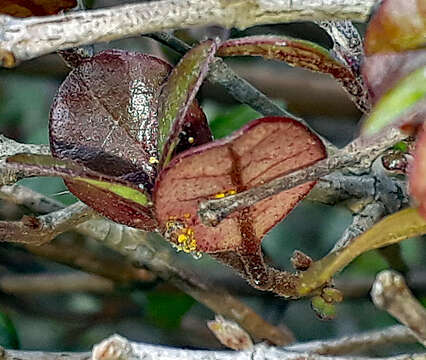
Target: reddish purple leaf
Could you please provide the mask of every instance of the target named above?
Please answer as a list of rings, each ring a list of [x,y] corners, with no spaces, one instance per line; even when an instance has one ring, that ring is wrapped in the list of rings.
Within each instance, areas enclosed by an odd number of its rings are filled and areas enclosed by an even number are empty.
[[[125,180],[142,187],[150,194],[157,175],[158,143],[158,120],[157,115],[160,90],[171,70],[171,66],[162,60],[148,55],[118,50],[107,50],[82,62],[78,67],[71,72],[61,86],[52,106],[50,120],[50,141],[52,154],[58,158],[77,160],[92,170],[106,175]],[[182,141],[178,150],[183,150],[210,140],[211,136],[204,114],[195,101],[189,108],[184,127],[197,141]],[[107,208],[109,200],[99,195],[97,190],[68,180],[66,182],[71,192],[97,210]],[[116,215],[115,221],[123,222]]]
[[[29,172],[34,176],[59,176],[65,179],[71,185],[76,196],[89,205],[101,214],[117,222],[134,227],[149,231],[156,230],[157,224],[152,213],[152,206],[149,195],[130,182],[111,177],[89,169],[73,161],[56,159],[48,155],[18,154],[7,158],[8,166]]]
[[[156,173],[155,165],[149,163],[149,158],[157,156],[157,144],[158,128],[156,116],[159,88],[164,82],[170,70],[170,66],[160,59],[147,55],[116,50],[107,50],[85,61],[70,73],[61,86],[52,106],[50,121],[50,141],[52,152],[56,157],[79,160],[92,169],[113,176],[120,176],[139,171],[148,179],[147,183],[153,183]]]
[[[214,57],[216,49],[216,43],[212,40],[208,40],[189,50],[172,71],[166,83],[161,92],[158,118],[159,124],[159,142],[158,146],[161,159],[160,163],[163,168],[171,159],[181,138],[181,134],[185,123],[190,124],[186,116],[190,106],[193,102],[196,94],[205,78],[210,64]],[[190,143],[194,143],[194,138],[187,137],[186,141]]]
[[[412,166],[410,170],[410,185],[411,195],[418,201],[420,213],[426,218],[426,152],[426,126],[424,122],[417,138],[416,146],[414,156],[414,161]]]
[[[418,50],[384,54],[376,54],[365,58],[362,68],[362,73],[368,88],[373,103],[376,103],[384,93],[395,85],[400,80],[419,67],[426,65],[426,50]]]
[[[156,217],[167,237],[184,251],[219,252],[230,250],[241,251],[247,254],[258,254],[261,241],[265,234],[291,211],[297,203],[307,195],[315,182],[310,182],[266,199],[249,208],[233,213],[216,227],[204,226],[197,215],[198,204],[206,199],[224,196],[243,191],[285,174],[312,164],[326,156],[326,152],[320,140],[303,125],[289,118],[270,117],[255,120],[229,137],[185,152],[173,159],[169,166],[161,171],[155,187],[154,196]]]
[[[157,171],[155,163],[149,161],[151,157],[157,158],[158,119],[157,118],[159,88],[165,81],[171,69],[170,65],[160,59],[148,55],[118,50],[107,50],[85,61],[77,68],[71,72],[60,88],[51,109],[50,126],[50,140],[52,152],[57,157],[79,160],[92,169],[113,176],[130,176],[137,183],[142,183],[149,189],[153,184]],[[187,116],[195,132],[200,132],[200,138],[209,138],[209,132],[204,115],[195,102],[189,111],[197,116]]]
[[[369,56],[378,53],[383,53],[396,52],[424,47],[426,44],[426,4],[424,0],[384,0],[372,18],[368,26],[364,43],[366,56]]]

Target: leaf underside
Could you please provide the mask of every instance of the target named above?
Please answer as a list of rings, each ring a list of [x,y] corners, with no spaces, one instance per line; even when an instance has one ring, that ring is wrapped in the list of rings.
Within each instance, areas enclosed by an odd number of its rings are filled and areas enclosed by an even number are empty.
[[[255,205],[232,214],[216,227],[204,226],[197,215],[198,204],[202,201],[243,191],[287,173],[308,166],[325,157],[326,153],[321,141],[303,125],[288,118],[270,117],[253,121],[229,137],[188,151],[174,158],[168,167],[161,172],[154,191],[155,214],[164,231],[172,223],[182,224],[186,231],[190,230],[196,243],[196,251],[215,253],[213,252],[236,251],[247,254],[257,254],[263,237],[274,225],[285,217],[308,193],[316,182],[310,182],[266,199]],[[179,235],[179,231],[168,239],[175,242]]]

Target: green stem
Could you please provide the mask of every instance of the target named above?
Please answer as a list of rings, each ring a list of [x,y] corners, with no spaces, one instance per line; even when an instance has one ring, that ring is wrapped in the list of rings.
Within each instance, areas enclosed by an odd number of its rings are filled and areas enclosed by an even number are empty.
[[[426,233],[426,219],[419,214],[417,209],[412,208],[408,208],[393,214],[385,218],[379,222],[369,230],[351,241],[347,246],[332,252],[320,260],[313,263],[308,270],[300,274],[300,281],[296,291],[302,296],[306,295],[324,284],[335,274],[342,269],[358,256],[364,252],[397,243],[403,240],[413,237],[422,235]]]

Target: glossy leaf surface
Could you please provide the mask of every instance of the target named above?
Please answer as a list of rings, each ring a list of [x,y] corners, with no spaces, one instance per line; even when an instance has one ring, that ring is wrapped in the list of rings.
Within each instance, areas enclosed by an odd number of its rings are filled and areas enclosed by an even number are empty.
[[[60,88],[51,109],[50,124],[50,141],[52,152],[57,157],[79,160],[92,169],[113,176],[121,176],[150,190],[153,185],[157,170],[156,162],[151,159],[157,159],[158,120],[157,115],[160,87],[165,81],[171,69],[170,65],[160,59],[143,54],[118,50],[107,50],[85,61],[77,68],[71,72]],[[188,121],[195,132],[206,133],[206,119],[198,105],[194,104],[189,109]]]
[[[147,230],[155,230],[156,224],[151,212],[150,196],[135,185],[130,182],[111,177],[89,169],[73,161],[56,159],[48,155],[18,154],[7,159],[8,164],[14,166],[18,169],[29,170],[35,176],[59,176],[69,181],[77,197],[103,215],[115,221],[131,226]]]
[[[158,142],[159,154],[162,159],[160,164],[165,165],[170,161],[180,139],[179,135],[182,131],[186,119],[185,117],[190,106],[193,102],[198,91],[207,74],[209,65],[213,59],[216,48],[216,43],[210,39],[189,50],[172,71],[163,89],[160,97],[159,118],[159,138]],[[189,140],[192,144],[196,139],[193,137]],[[199,134],[204,137],[205,131]],[[187,137],[186,141],[191,138]]]
[[[364,123],[362,131],[366,134],[369,135],[376,133],[386,126],[392,124],[395,120],[399,120],[402,115],[418,104],[426,101],[426,66],[423,66],[412,72],[397,83],[395,87],[391,89],[382,96],[380,100],[373,109],[373,111]]]
[[[157,114],[160,89],[166,80],[171,70],[170,65],[160,59],[139,53],[116,50],[107,50],[82,62],[78,67],[71,72],[61,86],[51,108],[50,123],[50,142],[52,154],[58,158],[77,160],[90,169],[114,178],[128,181],[142,188],[149,194],[152,190],[157,173],[158,161],[158,121]],[[195,102],[189,108],[184,124],[184,129],[188,129],[188,133],[201,134],[193,144],[181,143],[177,150],[181,151],[210,139],[210,134],[204,114]],[[98,195],[99,187],[83,185],[72,180],[65,181],[71,192],[97,210],[104,214],[110,206],[109,199]],[[118,220],[110,213],[109,218],[129,225],[129,221]],[[155,225],[152,219],[148,222],[150,228]]]
[[[424,0],[384,0],[372,18],[367,29],[365,40],[365,51],[367,56],[377,53],[384,53],[395,52],[418,48],[426,46],[426,4]]]
[[[5,14],[17,17],[45,16],[50,15],[58,14],[60,11],[75,8],[77,5],[77,0],[2,0],[0,3],[0,14]]]
[[[272,227],[289,213],[292,209],[312,188],[315,182],[310,182],[266,199],[249,208],[233,213],[216,227],[210,227],[202,224],[197,214],[198,204],[206,199],[226,196],[243,191],[287,173],[310,165],[326,156],[325,150],[320,140],[303,125],[288,118],[271,117],[255,120],[229,137],[214,142],[183,153],[172,160],[169,166],[162,171],[157,181],[154,193],[155,211],[158,220],[170,241],[174,242],[186,251],[219,252],[231,250],[240,251],[247,254],[253,254],[258,252],[262,238]]]

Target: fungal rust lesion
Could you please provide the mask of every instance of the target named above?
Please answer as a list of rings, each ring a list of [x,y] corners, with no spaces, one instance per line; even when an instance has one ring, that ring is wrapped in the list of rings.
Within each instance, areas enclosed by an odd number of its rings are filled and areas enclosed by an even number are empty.
[[[237,191],[233,189],[223,192],[218,193],[214,195],[214,198],[217,199],[223,198],[229,196],[237,194]]]
[[[185,221],[172,216],[169,219],[166,224],[166,230],[164,235],[167,240],[169,240],[178,251],[182,251],[186,253],[190,253],[198,257],[199,252],[197,250],[197,242],[195,236],[194,231],[191,227],[187,225]],[[186,219],[190,218],[190,214],[184,214],[184,218]]]

